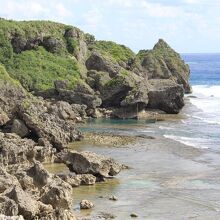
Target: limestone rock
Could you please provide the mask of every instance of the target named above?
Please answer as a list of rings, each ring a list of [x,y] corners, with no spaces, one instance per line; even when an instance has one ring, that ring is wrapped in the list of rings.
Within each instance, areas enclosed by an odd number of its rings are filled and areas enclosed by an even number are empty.
[[[89,58],[88,58],[86,62],[86,66],[88,70],[92,70],[108,72],[110,75],[110,77],[114,77],[120,72],[121,68],[118,64],[111,62],[111,60],[107,59],[108,58],[102,56],[101,54],[97,52],[93,52]]]
[[[43,100],[37,99],[27,100],[27,103],[23,103],[19,105],[18,112],[19,118],[24,121],[27,127],[31,130],[32,134],[39,138],[42,138],[48,141],[54,147],[59,150],[65,148],[68,143],[73,141],[82,139],[82,134],[75,127],[75,120],[68,120],[68,122],[60,117],[64,116],[56,115],[56,112],[60,112],[59,108],[54,103],[54,105],[49,102]],[[63,113],[66,117],[70,117],[64,110]],[[72,112],[70,112],[72,118],[74,116]],[[58,110],[54,110],[55,107]]]
[[[70,89],[66,86],[65,88],[64,85],[59,81],[55,81],[55,86],[57,93],[58,91],[59,97],[60,99],[68,102],[71,104],[75,104],[86,105],[86,106],[94,108],[101,105],[101,100],[96,94],[90,87],[90,86],[83,82],[78,83],[73,89]],[[62,85],[62,87],[59,87],[59,85]]]
[[[150,80],[151,87],[148,95],[149,97],[149,102],[148,107],[156,109],[159,109],[166,112],[167,113],[171,113],[171,114],[175,113],[179,113],[179,112],[182,108],[184,105],[184,91],[183,87],[177,84],[170,80]]]
[[[46,204],[48,204],[52,205],[55,210],[57,208],[70,209],[72,202],[72,195],[71,197],[72,191],[72,187],[67,183],[61,180],[57,179],[49,183],[42,188],[42,191],[40,201]]]
[[[7,215],[0,214],[0,220],[24,220],[23,216],[5,216]]]
[[[16,133],[18,135],[23,138],[24,137],[28,135],[29,134],[29,130],[25,124],[24,123],[24,122],[18,119],[14,119],[13,122],[11,130],[12,133]]]
[[[18,206],[15,202],[14,200],[7,198],[9,197],[4,196],[0,196],[0,214],[3,214],[7,216],[14,216],[18,215]]]
[[[76,187],[82,185],[94,185],[96,182],[96,177],[94,175],[90,174],[77,174],[79,175],[73,174],[59,174],[58,176],[63,180],[72,186],[72,187]]]
[[[0,126],[3,126],[4,125],[10,120],[8,116],[1,108],[0,106]]]
[[[94,205],[94,204],[88,200],[82,200],[80,203],[80,209],[90,209],[95,206]]]
[[[34,217],[38,212],[38,205],[37,201],[33,200],[29,194],[28,194],[22,190],[19,186],[16,186],[11,189],[10,188],[6,194],[6,196],[15,201],[18,205],[18,210],[20,215],[24,216],[24,218],[30,219]]]
[[[80,152],[72,151],[70,152],[62,152],[60,156],[62,161],[67,164],[70,170],[78,174],[92,174],[95,176],[101,176],[105,177],[112,176],[116,175],[122,170],[123,166],[112,159],[107,157],[90,152]]]
[[[190,70],[188,65],[184,63],[184,62],[178,53],[175,52],[164,40],[160,39],[157,44],[156,43],[153,49],[153,50],[140,51],[138,55],[141,59],[143,68],[148,72],[148,75],[149,79],[169,79],[174,80],[177,84],[182,85],[186,93],[190,93],[191,92],[191,88],[189,82],[189,80]]]

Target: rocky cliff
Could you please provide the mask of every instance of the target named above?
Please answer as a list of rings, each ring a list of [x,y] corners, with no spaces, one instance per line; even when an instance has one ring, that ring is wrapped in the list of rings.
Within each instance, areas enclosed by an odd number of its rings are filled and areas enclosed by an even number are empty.
[[[97,109],[107,109],[111,117],[137,117],[138,112],[150,108],[154,108],[162,110],[168,113],[178,113],[184,104],[183,99],[184,93],[189,93],[191,90],[189,83],[189,68],[180,57],[165,41],[160,39],[156,44],[152,50],[142,50],[137,54],[125,46],[107,41],[96,41],[92,35],[84,33],[77,28],[62,24],[45,21],[24,21],[20,22],[4,20],[0,20],[0,62],[6,69],[12,78],[18,80],[27,91],[45,98],[52,98],[62,101],[66,101],[71,104],[81,104],[86,105],[87,116],[98,117]],[[163,97],[159,95],[163,93]],[[172,96],[168,95],[172,92]]]
[[[81,140],[84,136],[76,127],[76,123],[81,122],[88,117],[105,117],[134,118],[148,109],[158,109],[168,113],[178,113],[184,105],[183,95],[190,92],[189,77],[189,69],[179,55],[162,40],[157,43],[152,50],[144,50],[136,54],[126,47],[113,42],[101,41],[96,41],[92,35],[86,34],[74,27],[47,21],[25,21],[19,22],[0,19],[0,26],[0,219],[17,219],[74,220],[75,217],[71,210],[72,198],[71,194],[72,188],[81,185],[90,185],[109,177],[117,174],[125,167],[112,159],[89,152],[79,152],[68,150],[68,143]],[[42,166],[44,162],[64,163],[69,169],[70,173],[55,175],[51,174]]]

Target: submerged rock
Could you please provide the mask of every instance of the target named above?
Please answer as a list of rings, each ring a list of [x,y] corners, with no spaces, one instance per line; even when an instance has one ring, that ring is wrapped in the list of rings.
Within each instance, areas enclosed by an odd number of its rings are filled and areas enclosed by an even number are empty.
[[[88,200],[82,200],[80,203],[80,209],[90,209],[94,207],[94,204]]]

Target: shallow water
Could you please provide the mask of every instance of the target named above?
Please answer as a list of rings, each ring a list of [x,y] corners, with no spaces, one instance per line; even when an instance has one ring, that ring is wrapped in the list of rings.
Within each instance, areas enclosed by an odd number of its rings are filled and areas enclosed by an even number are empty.
[[[194,143],[195,132],[200,132],[199,129],[195,130],[196,125],[191,121],[191,117],[186,117],[189,111],[199,112],[197,108],[188,102],[182,113],[185,117],[184,122],[178,119],[165,121],[154,124],[147,124],[145,120],[140,121],[130,120],[96,120],[81,129],[85,132],[87,131],[106,132],[117,134],[124,134],[133,136],[138,134],[157,137],[153,140],[146,139],[123,147],[95,146],[87,142],[75,143],[70,147],[79,151],[89,150],[101,154],[110,156],[132,168],[121,172],[116,178],[94,186],[85,186],[74,189],[74,209],[79,216],[95,216],[101,212],[105,212],[114,214],[118,220],[130,219],[130,215],[133,211],[139,215],[138,219],[220,219],[220,153],[216,147],[212,148],[209,142],[209,148],[203,147],[207,145],[201,140],[200,140],[204,146],[199,146],[198,142]],[[83,199],[89,199],[95,204],[95,208],[89,211],[80,211],[78,204]],[[179,140],[178,142],[163,136],[171,134],[177,137],[184,134],[188,139]],[[108,198],[113,195],[117,196],[119,201],[110,201]],[[189,146],[179,142],[188,142]]]

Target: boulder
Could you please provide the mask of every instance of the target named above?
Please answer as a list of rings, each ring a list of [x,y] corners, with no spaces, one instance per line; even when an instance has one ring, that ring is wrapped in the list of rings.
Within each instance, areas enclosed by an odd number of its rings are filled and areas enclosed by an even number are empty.
[[[66,87],[64,87],[64,84],[59,81],[55,81],[55,87],[60,99],[68,102],[71,104],[76,104],[85,105],[92,108],[96,108],[96,107],[101,105],[101,100],[90,86],[83,82],[79,82],[73,89],[69,89],[66,85]],[[61,84],[61,88],[60,86]]]
[[[33,181],[34,185],[40,188],[44,186],[53,180],[50,179],[52,179],[52,175],[46,170],[40,162],[35,162],[35,164],[28,170],[27,171],[27,175],[33,178]]]
[[[9,198],[15,201],[18,206],[18,211],[20,215],[27,219],[31,219],[31,218],[35,217],[39,210],[38,209],[38,202],[31,198],[31,196],[27,193],[23,191],[21,187],[17,186],[15,186],[10,189],[6,190],[8,191],[5,195]]]
[[[12,38],[11,42],[13,49],[14,52],[17,53],[21,53],[22,51],[29,50],[34,50],[38,48],[38,46],[42,45],[42,41],[41,37],[29,38],[24,37],[26,36],[16,35]]]
[[[54,209],[58,208],[59,209],[70,209],[70,208],[72,204],[72,188],[69,184],[58,178],[57,178],[47,184],[42,188],[41,193],[40,201],[44,203],[44,204],[48,204],[52,205]]]
[[[80,209],[90,209],[94,207],[94,205],[91,201],[87,200],[82,200],[80,203]]]
[[[168,113],[174,114],[179,113],[179,112],[182,108],[184,105],[184,90],[182,86],[170,80],[158,80],[154,79],[156,80],[149,80],[151,87],[148,94],[149,98],[149,102],[148,107],[151,108],[155,109],[159,109]]]
[[[68,165],[69,169],[77,174],[91,174],[98,177],[102,176],[105,177],[114,176],[116,175],[122,170],[123,166],[115,161],[111,158],[110,158],[90,152],[82,152],[73,151],[69,152],[62,152],[60,155],[61,160]]]
[[[16,134],[23,138],[23,137],[28,136],[29,132],[29,130],[23,121],[22,121],[18,119],[14,119],[12,124],[11,131],[11,132]]]

